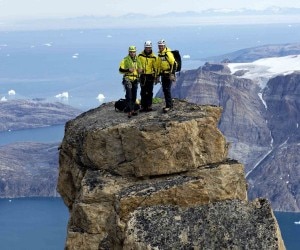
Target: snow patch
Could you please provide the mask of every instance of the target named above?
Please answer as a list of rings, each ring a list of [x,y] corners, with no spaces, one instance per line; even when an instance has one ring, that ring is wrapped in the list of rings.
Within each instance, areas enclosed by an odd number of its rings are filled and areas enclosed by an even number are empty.
[[[288,55],[290,56],[279,57],[263,58],[250,63],[229,63],[227,64],[230,69],[232,74],[240,70],[248,71],[244,75],[240,76],[243,78],[247,78],[252,80],[258,84],[262,88],[264,88],[269,79],[274,77],[278,75],[285,75],[290,74],[296,71],[300,71],[300,55]]]
[[[266,110],[267,110],[267,105],[265,101],[263,100],[262,93],[258,93],[258,95],[264,105]]]

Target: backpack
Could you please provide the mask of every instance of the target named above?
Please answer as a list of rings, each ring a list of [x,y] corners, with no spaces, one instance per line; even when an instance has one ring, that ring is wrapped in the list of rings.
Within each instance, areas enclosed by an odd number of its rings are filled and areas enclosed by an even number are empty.
[[[121,98],[120,100],[119,98],[119,100],[115,102],[114,107],[115,107],[115,111],[126,112],[128,112],[127,103],[126,104],[126,99]],[[134,107],[134,111],[138,111],[140,109],[140,105],[136,103],[135,103]]]
[[[177,65],[176,72],[180,72],[181,70],[182,62],[180,52],[178,50],[175,50],[171,51],[173,55]]]
[[[119,98],[119,100],[115,102],[114,107],[115,107],[115,111],[127,112],[125,110],[127,106],[126,101],[126,100],[121,98],[120,100]]]
[[[181,56],[179,50],[171,50],[173,51],[169,51],[173,54],[176,64],[176,72],[180,72],[181,71],[182,63]]]

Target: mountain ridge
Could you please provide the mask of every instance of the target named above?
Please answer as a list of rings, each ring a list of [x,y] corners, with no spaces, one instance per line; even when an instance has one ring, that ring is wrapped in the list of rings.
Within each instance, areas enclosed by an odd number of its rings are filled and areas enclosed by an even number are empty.
[[[204,58],[201,60],[214,63],[218,63],[222,62],[227,63],[243,63],[252,62],[259,59],[271,57],[280,57],[290,55],[296,55],[300,54],[300,43],[287,43],[285,44],[269,44],[247,48],[228,53],[221,55],[210,57]]]
[[[0,131],[5,131],[26,129],[44,127],[54,125],[63,124],[70,119],[77,115],[83,112],[68,105],[63,104],[58,102],[54,103],[50,103],[41,101],[31,100],[25,100],[20,99],[14,100],[0,101]]]
[[[280,211],[300,211],[300,183],[299,178],[300,174],[298,150],[299,145],[299,129],[300,105],[297,97],[300,93],[300,71],[295,69],[300,66],[300,55],[294,56],[268,58],[248,63],[207,63],[195,70],[188,70],[181,73],[172,89],[173,96],[177,98],[184,98],[192,102],[200,104],[211,104],[222,106],[224,110],[219,124],[219,128],[231,144],[230,151],[230,156],[240,161],[245,165],[249,187],[249,199],[260,196],[267,197],[271,202],[274,209]],[[297,60],[290,65],[295,66],[294,70],[288,70],[289,58]],[[162,96],[162,92],[158,92],[158,96]],[[285,65],[280,67],[282,61]],[[268,62],[266,67],[263,62]]]
[[[28,142],[19,142],[7,144],[0,146],[0,197],[4,198],[33,197],[37,196],[44,197],[55,197],[59,196],[56,189],[58,174],[58,148],[60,142],[48,143],[40,143]],[[62,124],[80,114],[81,111],[70,106],[60,103],[49,103],[37,100],[9,100],[0,102],[0,133],[8,131],[12,133],[17,130],[40,128],[55,125]]]
[[[236,10],[230,9],[207,9],[199,12],[193,11],[188,11],[184,12],[180,11],[157,14],[152,15],[128,12],[126,15],[112,16],[108,15],[98,16],[93,15],[87,16],[81,16],[54,18],[46,18],[19,20],[7,20],[0,26],[1,30],[36,30],[59,29],[86,29],[109,28],[127,28],[131,25],[136,28],[137,27],[173,27],[173,24],[176,20],[177,26],[190,26],[224,24],[229,24],[234,25],[238,24],[287,23],[300,23],[300,8],[287,8],[271,7],[263,10],[245,9]]]

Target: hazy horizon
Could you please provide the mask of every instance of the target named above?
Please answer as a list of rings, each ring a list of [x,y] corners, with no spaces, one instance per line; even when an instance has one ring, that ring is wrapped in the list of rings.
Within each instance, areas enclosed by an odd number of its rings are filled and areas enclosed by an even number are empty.
[[[263,1],[257,0],[250,1],[230,0],[225,1],[221,0],[211,0],[206,2],[195,0],[188,0],[184,1],[176,0],[153,0],[148,3],[142,3],[138,0],[126,0],[128,1],[114,0],[107,1],[101,0],[26,0],[0,0],[0,30],[4,31],[17,30],[60,29],[89,28],[138,27],[174,26],[191,25],[203,25],[267,23],[300,23],[300,1],[296,0],[267,0]],[[195,13],[202,13],[196,17]],[[190,16],[186,15],[190,12]]]
[[[261,24],[287,24],[287,26],[300,23],[300,8],[271,8],[263,10],[243,9],[237,10],[221,9],[223,10],[210,9],[199,11],[195,10],[187,11],[181,10],[177,12],[168,12],[164,14],[159,14],[153,15],[153,13],[144,14],[142,13],[128,13],[121,16],[104,16],[84,15],[73,17],[64,16],[62,17],[54,17],[46,16],[42,17],[32,16],[31,18],[1,21],[0,17],[0,31],[19,31],[42,30],[69,29],[78,29],[121,28],[139,28],[162,27],[197,26],[220,25],[238,25]],[[0,1],[1,8],[1,0]]]
[[[250,9],[257,10],[261,10],[269,8],[300,8],[300,2],[297,0],[267,0],[263,1],[257,0],[248,1],[232,0],[222,1],[224,0],[212,0],[208,1],[188,0],[183,1],[177,0],[153,0],[150,2],[142,3],[138,0],[126,0],[128,1],[114,0],[107,1],[101,0],[53,0],[49,1],[45,0],[0,0],[0,21],[7,20],[18,20],[42,18],[66,18],[89,15],[98,16],[119,16],[131,13],[136,13],[152,15],[161,14],[165,14],[171,12],[200,11],[210,9],[233,10]]]

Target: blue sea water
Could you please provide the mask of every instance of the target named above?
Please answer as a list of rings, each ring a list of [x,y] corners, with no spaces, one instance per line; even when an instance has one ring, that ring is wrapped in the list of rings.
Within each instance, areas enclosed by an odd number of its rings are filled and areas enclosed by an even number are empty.
[[[52,126],[40,128],[11,131],[6,131],[0,132],[0,146],[4,146],[4,145],[16,142],[32,141],[36,142],[47,143],[53,143],[61,141],[63,137],[64,133],[64,125],[54,125]]]
[[[203,64],[206,57],[219,55],[250,47],[268,44],[290,43],[299,42],[300,32],[300,24],[266,24],[264,25],[228,25],[157,28],[150,28],[79,30],[68,30],[0,32],[0,100],[41,98],[47,101],[58,101],[71,105],[84,111],[99,106],[102,102],[97,99],[99,94],[104,94],[105,102],[117,100],[125,95],[121,83],[121,76],[118,72],[119,64],[122,58],[127,55],[128,45],[136,45],[141,52],[145,40],[152,40],[156,51],[155,42],[163,37],[171,49],[179,49],[182,55],[189,55],[189,59],[183,59],[183,70],[197,68]],[[68,215],[61,199],[37,199],[13,199],[11,203],[5,199],[0,201],[0,249],[63,249]],[[18,141],[59,142],[63,139],[64,125],[43,128],[0,132],[0,147]],[[293,223],[300,220],[300,213],[276,213],[286,245],[288,250],[300,249],[299,236],[299,225]],[[69,98],[61,98],[57,95],[68,91]],[[41,241],[35,237],[33,241],[30,234],[38,233]],[[15,90],[15,95],[8,94],[10,90]],[[53,219],[57,217],[61,216],[59,220]],[[47,246],[42,245],[47,241]]]
[[[64,246],[66,238],[66,228],[68,217],[68,211],[61,198],[20,198],[16,199],[0,199],[0,250],[53,250],[64,249]]]
[[[287,250],[299,250],[300,248],[300,213],[280,212],[274,212],[275,215],[280,228],[283,239]]]

